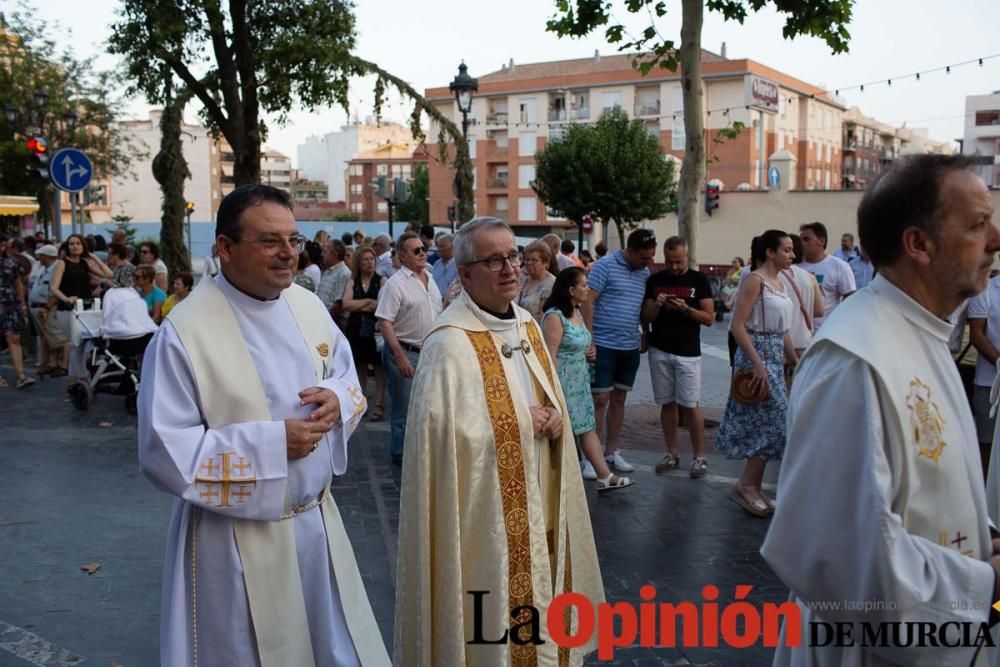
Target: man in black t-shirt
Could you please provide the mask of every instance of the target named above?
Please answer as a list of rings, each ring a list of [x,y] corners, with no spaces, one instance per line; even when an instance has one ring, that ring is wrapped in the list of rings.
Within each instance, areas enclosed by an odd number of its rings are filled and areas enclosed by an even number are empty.
[[[667,453],[656,467],[656,473],[664,473],[679,466],[677,435],[678,427],[678,405],[685,413],[685,421],[691,437],[694,458],[690,471],[691,478],[701,478],[707,473],[707,462],[704,455],[704,419],[700,408],[701,372],[700,326],[711,326],[714,320],[714,304],[712,291],[707,276],[689,268],[687,243],[683,238],[675,236],[667,239],[664,245],[665,268],[647,280],[642,313],[643,323],[652,325],[649,341],[649,364],[655,400],[661,407],[661,420]]]

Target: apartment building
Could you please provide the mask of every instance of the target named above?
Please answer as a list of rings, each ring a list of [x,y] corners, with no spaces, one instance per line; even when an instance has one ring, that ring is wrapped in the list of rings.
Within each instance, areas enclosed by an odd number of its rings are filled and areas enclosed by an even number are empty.
[[[912,153],[951,153],[952,149],[950,142],[940,142],[929,139],[925,128],[899,128],[863,115],[858,107],[854,106],[845,113],[843,119],[843,152],[842,189],[864,189],[871,185],[877,177],[900,157]]]
[[[965,107],[965,126],[961,152],[968,155],[978,156],[980,164],[976,170],[990,188],[1000,187],[1000,132],[1000,90],[988,95],[967,96]]]
[[[364,124],[357,122],[342,126],[339,131],[328,133],[322,136],[309,136],[304,143],[297,146],[298,166],[304,178],[327,182],[329,201],[347,201],[345,174],[349,161],[360,154],[388,144],[406,145],[411,152],[416,147],[410,128],[394,123],[375,124],[374,119],[368,118]]]
[[[550,216],[531,188],[535,170],[534,154],[550,140],[560,136],[569,123],[594,123],[604,110],[617,106],[644,122],[650,133],[657,137],[667,154],[683,158],[685,143],[680,75],[666,70],[654,70],[645,78],[632,67],[630,55],[595,56],[591,58],[531,64],[508,63],[498,71],[479,76],[479,89],[473,102],[469,140],[475,178],[476,214],[501,217],[517,228],[547,227],[566,223]],[[705,141],[709,158],[708,178],[720,181],[726,189],[761,189],[766,187],[766,161],[774,151],[784,148],[796,158],[796,183],[784,186],[805,189],[840,189],[843,105],[820,88],[748,59],[732,60],[704,50],[702,58]],[[430,165],[431,220],[443,225],[451,196],[453,171],[433,161]],[[453,120],[461,117],[448,86],[426,89],[426,97]],[[743,125],[736,138],[718,141],[720,129],[733,128],[737,121]],[[429,136],[438,134],[434,125]]]
[[[260,162],[261,178],[260,183],[291,192],[293,181],[293,172],[290,158],[276,150],[270,149],[263,152]]]
[[[385,177],[389,194],[392,195],[392,185],[395,178],[411,181],[417,167],[421,166],[426,167],[431,160],[427,149],[422,145],[414,149],[405,144],[387,144],[362,153],[348,162],[346,185],[348,211],[362,221],[387,221],[389,212],[388,204],[384,199],[377,196],[373,182],[380,177]]]
[[[159,185],[152,175],[152,162],[159,150],[161,139],[160,121],[162,110],[151,110],[147,119],[122,121],[118,127],[144,155],[141,159],[133,159],[130,173],[115,174],[106,193],[107,211],[100,211],[100,207],[89,207],[93,221],[105,221],[111,218],[101,219],[102,215],[126,215],[136,222],[155,222],[161,219],[162,194]],[[184,197],[195,204],[194,221],[212,220],[220,198],[219,167],[219,147],[205,127],[184,123],[181,128],[182,150],[191,175],[185,183]]]

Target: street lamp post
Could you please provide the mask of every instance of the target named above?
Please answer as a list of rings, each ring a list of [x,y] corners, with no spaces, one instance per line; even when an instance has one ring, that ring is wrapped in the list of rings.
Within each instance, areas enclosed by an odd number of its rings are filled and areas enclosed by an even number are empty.
[[[471,110],[473,97],[478,90],[478,80],[468,75],[466,65],[463,60],[459,67],[459,73],[449,85],[449,89],[454,93],[459,110],[462,115],[462,134],[465,145],[456,152],[456,174],[453,186],[454,193],[458,201],[459,216],[465,218],[464,204],[468,201],[470,193],[466,190],[471,188],[471,183],[466,183],[461,176],[462,167],[465,166],[464,162],[469,159],[468,154],[468,130],[469,122],[468,115]],[[453,233],[455,229],[455,220],[451,220]]]

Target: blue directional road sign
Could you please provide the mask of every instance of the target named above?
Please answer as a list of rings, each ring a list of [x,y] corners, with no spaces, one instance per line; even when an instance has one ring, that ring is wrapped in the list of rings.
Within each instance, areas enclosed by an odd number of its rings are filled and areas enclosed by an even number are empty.
[[[91,182],[93,171],[91,160],[81,151],[73,148],[65,148],[56,152],[51,159],[50,166],[51,180],[58,189],[68,192],[76,192],[84,190]]]
[[[780,189],[780,172],[776,166],[771,166],[768,170],[768,178],[769,186],[774,189]]]

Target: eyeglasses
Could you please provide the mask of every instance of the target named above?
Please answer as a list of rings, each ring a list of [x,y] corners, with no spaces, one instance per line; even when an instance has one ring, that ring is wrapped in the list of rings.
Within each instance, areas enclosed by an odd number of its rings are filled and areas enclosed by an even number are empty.
[[[289,237],[275,236],[266,236],[256,239],[241,239],[261,246],[267,254],[272,255],[277,254],[280,250],[284,248],[286,243],[297,253],[302,253],[305,249],[307,241],[307,237],[300,235],[294,235]]]
[[[426,254],[426,250],[423,245],[419,245],[407,251],[411,254],[416,255],[422,255]]]
[[[505,262],[509,262],[512,268],[519,268],[522,263],[521,257],[516,251],[506,256],[492,256],[485,259],[469,262],[465,265],[469,266],[477,264],[486,264],[487,268],[492,272],[498,272],[502,270]]]

